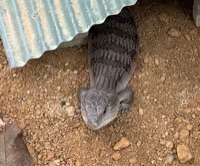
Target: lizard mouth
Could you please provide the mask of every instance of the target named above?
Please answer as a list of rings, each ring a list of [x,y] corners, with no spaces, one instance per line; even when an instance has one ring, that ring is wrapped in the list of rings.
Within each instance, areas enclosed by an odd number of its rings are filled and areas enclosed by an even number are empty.
[[[92,122],[88,121],[88,119],[84,116],[82,114],[83,119],[87,125],[89,129],[90,128],[92,130],[98,130],[106,126],[107,125],[116,118],[117,114],[117,112],[115,115],[111,115],[108,117],[98,122]]]

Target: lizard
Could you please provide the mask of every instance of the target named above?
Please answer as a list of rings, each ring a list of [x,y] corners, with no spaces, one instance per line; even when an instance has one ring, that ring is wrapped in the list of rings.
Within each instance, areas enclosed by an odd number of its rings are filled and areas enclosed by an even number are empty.
[[[119,111],[122,110],[130,110],[130,107],[133,102],[134,95],[134,91],[126,87],[133,74],[135,70],[136,66],[136,59],[138,52],[138,36],[135,21],[128,7],[124,7],[118,14],[114,15],[108,16],[102,24],[97,24],[92,26],[88,33],[88,60],[90,83],[90,88],[80,87],[78,91],[78,99],[80,103],[81,111],[81,115],[84,121],[91,130],[97,130],[107,125],[116,118]]]

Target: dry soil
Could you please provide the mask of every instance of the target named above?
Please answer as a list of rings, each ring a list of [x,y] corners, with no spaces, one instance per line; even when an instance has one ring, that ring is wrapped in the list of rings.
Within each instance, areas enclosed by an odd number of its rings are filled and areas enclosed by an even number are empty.
[[[23,131],[24,139],[32,155],[37,166],[48,166],[60,165],[91,166],[95,165],[102,166],[112,165],[117,166],[126,166],[130,165],[137,166],[163,166],[173,161],[174,166],[200,165],[200,64],[200,36],[199,29],[195,27],[192,17],[192,2],[188,1],[160,0],[141,0],[131,8],[137,24],[140,38],[140,53],[138,57],[136,71],[129,85],[135,92],[135,99],[130,112],[126,113],[120,113],[117,119],[103,129],[95,132],[88,129],[84,123],[80,115],[80,106],[77,100],[76,92],[79,86],[89,86],[89,77],[87,69],[87,47],[63,48],[48,52],[39,59],[29,61],[25,67],[11,70],[8,66],[2,42],[0,46],[0,111],[17,119]],[[177,146],[186,145],[193,158],[182,164],[177,155]],[[113,147],[123,136],[130,142],[129,146],[116,152]],[[189,152],[180,152],[187,157],[190,156]]]

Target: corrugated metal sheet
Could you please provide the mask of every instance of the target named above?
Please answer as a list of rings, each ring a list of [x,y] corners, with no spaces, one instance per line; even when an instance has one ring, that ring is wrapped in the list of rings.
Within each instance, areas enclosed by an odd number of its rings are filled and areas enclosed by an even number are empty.
[[[68,42],[63,45],[68,46],[77,45],[81,44],[89,29],[93,24],[98,24],[103,22],[107,16],[119,13],[121,9],[125,6],[134,5],[137,0],[0,0],[0,32],[6,53],[7,58],[9,62],[9,66],[12,68],[15,67],[21,67],[25,65],[28,60],[38,58],[46,51],[56,49],[62,42]]]

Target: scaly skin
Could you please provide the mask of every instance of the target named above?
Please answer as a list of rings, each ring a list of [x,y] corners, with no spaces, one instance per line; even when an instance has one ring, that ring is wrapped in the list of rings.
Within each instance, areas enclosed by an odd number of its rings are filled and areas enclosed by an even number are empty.
[[[103,24],[94,26],[89,30],[88,47],[89,56],[88,58],[89,62],[90,82],[90,88],[80,88],[78,92],[79,101],[81,102],[81,114],[85,122],[91,130],[95,130],[99,129],[108,124],[115,119],[120,109],[121,110],[129,110],[131,104],[133,100],[133,90],[126,88],[127,85],[132,76],[136,66],[135,62],[135,58],[137,54],[138,43],[138,39],[137,32],[134,20],[131,14],[127,8],[123,8],[121,12],[117,15],[111,16],[108,17]]]

